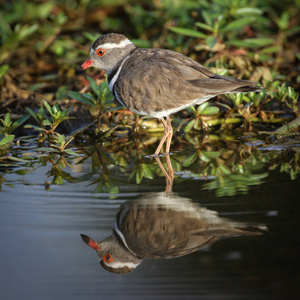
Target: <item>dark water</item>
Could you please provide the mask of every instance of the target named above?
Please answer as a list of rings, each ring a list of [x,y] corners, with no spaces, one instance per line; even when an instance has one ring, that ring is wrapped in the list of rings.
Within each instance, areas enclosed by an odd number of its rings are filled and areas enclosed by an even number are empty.
[[[300,216],[300,179],[291,180],[288,173],[267,169],[268,175],[260,185],[250,186],[247,194],[217,197],[215,190],[203,190],[206,180],[189,178],[185,180],[176,180],[176,172],[173,190],[175,197],[184,199],[193,205],[216,212],[228,222],[265,225],[269,230],[265,234],[222,238],[209,246],[187,255],[172,259],[145,259],[131,274],[123,275],[109,273],[100,266],[97,254],[82,241],[80,234],[86,234],[99,241],[112,234],[112,225],[121,205],[132,201],[143,201],[151,195],[151,199],[160,198],[165,188],[165,177],[156,177],[152,180],[144,180],[138,185],[133,184],[121,186],[119,193],[112,198],[108,193],[94,193],[93,178],[77,183],[69,183],[65,181],[64,185],[52,185],[47,192],[43,183],[48,179],[46,175],[50,166],[28,169],[26,175],[18,175],[15,171],[5,174],[6,183],[2,185],[0,196],[0,267],[1,273],[0,281],[1,299],[119,299],[191,299],[299,299],[300,268],[300,236],[299,232]],[[80,176],[88,168],[90,162],[86,161],[74,169],[66,168],[73,176]]]

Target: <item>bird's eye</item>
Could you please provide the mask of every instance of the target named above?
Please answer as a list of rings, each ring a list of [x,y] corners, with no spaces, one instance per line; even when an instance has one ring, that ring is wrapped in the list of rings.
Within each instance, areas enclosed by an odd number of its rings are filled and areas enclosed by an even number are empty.
[[[104,56],[105,52],[105,49],[97,49],[96,54],[97,52],[97,55],[101,57]]]
[[[113,259],[111,255],[109,254],[105,254],[104,257],[104,261],[108,263],[114,262],[113,261]]]

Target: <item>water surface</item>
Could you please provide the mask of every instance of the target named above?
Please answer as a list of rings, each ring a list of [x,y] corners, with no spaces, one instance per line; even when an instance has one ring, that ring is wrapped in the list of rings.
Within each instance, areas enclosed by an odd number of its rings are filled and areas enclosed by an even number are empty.
[[[121,205],[129,201],[146,198],[164,192],[166,182],[164,177],[155,173],[152,179],[143,178],[139,185],[132,181],[127,184],[128,174],[112,166],[111,170],[114,175],[119,174],[119,192],[114,194],[95,192],[95,182],[102,171],[97,172],[85,180],[74,182],[64,181],[63,185],[50,185],[50,191],[45,188],[52,165],[48,164],[33,168],[16,168],[4,173],[5,182],[0,193],[0,239],[1,299],[87,299],[92,297],[96,299],[156,299],[297,299],[300,295],[299,289],[300,275],[299,268],[300,238],[298,233],[300,214],[299,204],[300,184],[299,179],[291,180],[290,174],[277,168],[273,170],[274,162],[269,161],[259,166],[260,174],[265,174],[256,185],[250,185],[246,194],[237,193],[232,196],[227,195],[219,197],[216,189],[207,189],[207,184],[213,181],[216,176],[194,176],[201,164],[195,162],[179,172],[175,172],[173,191],[174,195],[186,199],[195,205],[216,212],[218,216],[235,223],[259,224],[267,227],[268,231],[261,235],[229,237],[222,238],[209,246],[187,255],[172,259],[146,259],[132,272],[126,275],[119,275],[108,272],[100,266],[97,254],[82,241],[80,234],[86,234],[99,241],[112,234],[112,226]],[[91,167],[91,159],[75,165],[78,159],[71,160],[76,168],[64,168],[74,179],[90,172]],[[146,158],[146,164],[157,166],[154,159]],[[182,154],[187,158],[193,154],[187,150]],[[140,167],[140,161],[134,165]],[[292,151],[292,156],[297,154]],[[259,155],[265,155],[263,151]]]

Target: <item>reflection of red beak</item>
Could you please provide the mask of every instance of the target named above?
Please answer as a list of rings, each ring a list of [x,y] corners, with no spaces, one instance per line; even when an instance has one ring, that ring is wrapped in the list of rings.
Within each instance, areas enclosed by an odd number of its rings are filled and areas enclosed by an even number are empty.
[[[87,59],[83,64],[76,69],[76,72],[84,70],[89,67],[90,67],[93,62],[91,59]]]
[[[83,240],[87,245],[96,250],[99,250],[100,248],[98,244],[92,239],[89,237],[85,235],[81,234],[81,236]]]

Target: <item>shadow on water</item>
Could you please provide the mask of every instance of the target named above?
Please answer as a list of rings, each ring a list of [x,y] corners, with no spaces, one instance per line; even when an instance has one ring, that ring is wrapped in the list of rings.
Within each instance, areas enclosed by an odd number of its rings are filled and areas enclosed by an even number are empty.
[[[38,152],[34,161],[2,167],[2,190],[0,196],[0,215],[1,289],[5,299],[84,299],[97,296],[103,299],[142,299],[249,299],[295,299],[299,296],[298,285],[300,279],[299,264],[300,238],[296,231],[299,226],[300,213],[299,208],[299,145],[295,144],[274,149],[272,145],[265,145],[258,141],[242,141],[233,140],[220,143],[206,142],[156,160],[142,151],[120,150],[109,151],[101,146],[82,147],[82,156],[78,158]],[[80,239],[80,232],[103,241],[98,243],[86,235],[82,236],[84,241],[99,254],[104,269],[118,273],[130,273],[122,276],[107,272],[95,264],[95,260]],[[35,150],[21,147],[14,150],[19,157]]]

